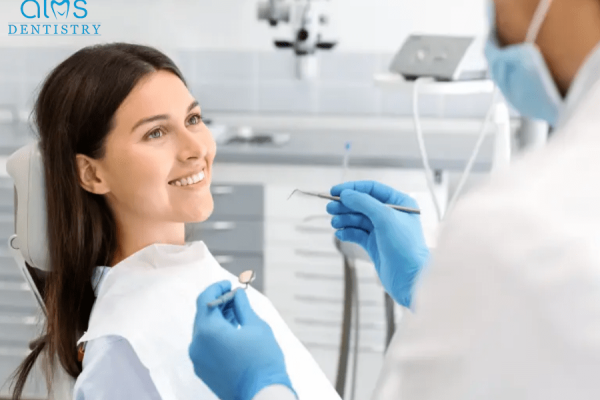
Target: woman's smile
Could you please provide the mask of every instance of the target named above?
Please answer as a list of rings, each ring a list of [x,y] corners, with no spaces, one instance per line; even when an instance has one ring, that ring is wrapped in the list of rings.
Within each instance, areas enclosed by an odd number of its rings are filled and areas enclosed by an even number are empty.
[[[202,170],[196,173],[190,174],[188,175],[169,182],[169,185],[183,188],[190,187],[198,187],[205,186],[205,184],[209,182],[205,167]]]

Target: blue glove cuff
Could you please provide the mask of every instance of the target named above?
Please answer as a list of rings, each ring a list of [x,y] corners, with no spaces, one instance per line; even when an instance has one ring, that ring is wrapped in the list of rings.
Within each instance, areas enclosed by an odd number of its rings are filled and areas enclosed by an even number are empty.
[[[424,262],[419,270],[415,275],[412,280],[409,292],[404,302],[399,303],[413,311],[414,311],[413,305],[413,301],[414,295],[417,289],[418,289],[419,283],[424,272],[429,264],[430,258],[431,256],[428,250],[428,252]]]
[[[237,391],[238,395],[235,400],[252,400],[263,388],[273,385],[282,385],[288,387],[297,398],[298,396],[292,386],[291,381],[287,373],[275,372],[277,373],[269,374],[265,373],[266,371],[262,370],[258,367],[260,375],[260,379],[255,379],[254,377],[250,377],[242,386],[246,386]],[[253,373],[248,375],[254,375]]]

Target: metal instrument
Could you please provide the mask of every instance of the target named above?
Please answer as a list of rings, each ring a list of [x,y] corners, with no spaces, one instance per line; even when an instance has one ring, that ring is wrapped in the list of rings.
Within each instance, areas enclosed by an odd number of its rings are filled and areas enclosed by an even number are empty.
[[[303,190],[295,189],[292,193],[288,198],[288,200],[297,192],[305,195],[317,197],[334,201],[340,201],[340,197],[336,196],[332,196],[324,194],[311,192],[301,191]],[[420,210],[415,208],[407,207],[391,204],[384,204],[387,206],[396,210],[412,214],[421,214]]]
[[[208,307],[211,308],[227,303],[233,299],[236,293],[240,288],[235,289],[230,291],[224,294],[212,302],[208,303]],[[256,276],[254,270],[248,270],[243,272],[239,275],[238,279],[241,284],[245,285],[244,290],[247,289],[251,282],[255,280]]]

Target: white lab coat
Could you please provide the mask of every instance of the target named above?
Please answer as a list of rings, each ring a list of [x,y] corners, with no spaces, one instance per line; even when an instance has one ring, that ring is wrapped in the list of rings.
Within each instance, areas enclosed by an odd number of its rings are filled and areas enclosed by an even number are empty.
[[[492,178],[486,186],[464,198],[444,225],[432,262],[421,277],[414,301],[415,312],[405,317],[389,349],[373,400],[534,400],[600,399],[600,47],[596,47],[580,70],[570,89],[557,131],[546,147],[519,160],[506,172]]]
[[[431,265],[425,272],[416,293],[414,314],[407,317],[390,347],[374,400],[437,400],[600,399],[600,49],[595,50],[579,72],[569,93],[559,126],[548,146],[517,161],[509,171],[493,178],[484,188],[464,198],[444,227]]]

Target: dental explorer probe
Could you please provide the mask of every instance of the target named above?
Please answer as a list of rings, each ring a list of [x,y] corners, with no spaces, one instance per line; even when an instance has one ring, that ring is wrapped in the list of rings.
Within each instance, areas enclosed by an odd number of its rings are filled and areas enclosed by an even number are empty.
[[[288,201],[296,192],[298,192],[305,195],[317,197],[334,201],[340,201],[340,197],[336,196],[332,196],[324,194],[311,192],[302,191],[302,190],[297,189],[292,192],[292,194],[288,197]],[[407,207],[391,204],[384,204],[393,209],[407,213],[412,214],[421,214],[420,210],[415,208]]]
[[[224,304],[232,300],[237,292],[240,288],[239,287],[222,295],[213,301],[207,304],[209,308],[213,308],[222,304]],[[247,289],[251,282],[255,280],[256,276],[254,270],[248,270],[243,272],[239,275],[238,279],[240,283],[246,286],[242,289]]]

